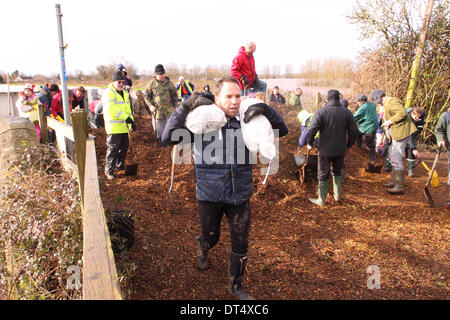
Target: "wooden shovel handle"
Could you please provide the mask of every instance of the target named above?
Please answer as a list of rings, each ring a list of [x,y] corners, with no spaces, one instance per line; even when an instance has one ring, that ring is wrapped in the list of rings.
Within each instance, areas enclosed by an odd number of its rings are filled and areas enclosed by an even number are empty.
[[[177,147],[177,145],[174,145],[172,149],[171,160],[172,160],[171,169],[171,181],[169,191],[169,195],[171,191],[173,186],[174,171],[175,163],[175,159]]]
[[[301,183],[304,183],[305,179],[305,174],[306,168],[309,158],[310,150],[307,150],[306,158],[305,163],[304,163],[299,171],[300,175],[300,179]]]
[[[442,145],[437,151],[437,153],[431,169],[429,173],[429,176],[425,187],[426,189],[429,185],[431,181],[432,177],[437,165],[441,151],[442,151]]]
[[[128,129],[128,133],[129,145],[129,150],[130,158],[133,159],[133,154],[132,141],[131,134],[129,130],[130,129]],[[128,127],[127,125],[127,129]]]

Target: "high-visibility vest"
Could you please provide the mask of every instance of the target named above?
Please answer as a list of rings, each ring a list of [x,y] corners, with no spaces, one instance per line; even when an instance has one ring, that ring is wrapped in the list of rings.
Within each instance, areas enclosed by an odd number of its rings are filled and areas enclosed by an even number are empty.
[[[129,95],[127,91],[123,89],[123,97],[118,93],[112,84],[110,84],[107,89],[102,96],[103,109],[103,113],[105,124],[105,129],[107,134],[113,134],[128,133],[128,127],[125,121],[128,117],[134,120],[131,109]]]
[[[191,93],[192,95],[193,90],[190,85],[189,82],[190,81],[184,81],[184,85],[185,84],[188,91],[189,96]],[[180,85],[178,89],[178,98],[181,99],[183,95],[182,93],[183,83],[180,83]]]

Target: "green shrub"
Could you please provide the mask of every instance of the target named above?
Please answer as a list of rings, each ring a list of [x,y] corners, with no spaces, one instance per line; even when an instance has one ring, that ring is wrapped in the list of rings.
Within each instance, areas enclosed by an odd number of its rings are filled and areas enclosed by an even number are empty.
[[[9,299],[81,299],[81,290],[67,289],[67,280],[72,275],[68,273],[68,266],[75,265],[81,269],[81,262],[83,245],[82,240],[82,227],[81,198],[76,180],[68,173],[61,169],[54,153],[48,146],[40,145],[24,152],[21,163],[12,164],[3,176],[3,180],[0,201],[0,288],[4,291],[2,295]],[[12,263],[8,263],[8,257],[12,257]]]

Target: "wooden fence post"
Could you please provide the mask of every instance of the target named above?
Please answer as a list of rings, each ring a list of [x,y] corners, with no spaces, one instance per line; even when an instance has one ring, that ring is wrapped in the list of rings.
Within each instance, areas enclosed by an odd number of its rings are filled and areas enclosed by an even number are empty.
[[[86,142],[88,135],[87,119],[87,115],[85,111],[81,110],[73,110],[70,115],[70,118],[73,130],[74,138],[75,149],[75,153],[77,161],[79,184],[80,192],[82,197],[82,201],[84,201],[84,187],[85,173],[86,151]]]
[[[41,135],[41,142],[45,144],[49,142],[48,133],[47,120],[44,111],[44,105],[42,104],[38,104],[38,110],[39,124]]]
[[[321,97],[319,92],[317,92],[315,96],[314,107],[314,111],[317,111],[319,108],[321,100]]]

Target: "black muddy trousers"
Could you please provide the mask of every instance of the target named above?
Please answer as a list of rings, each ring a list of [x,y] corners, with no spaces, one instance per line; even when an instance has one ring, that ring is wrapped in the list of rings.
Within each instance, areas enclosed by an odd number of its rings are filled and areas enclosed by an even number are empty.
[[[106,142],[107,144],[106,162],[105,167],[105,173],[112,175],[114,172],[114,170],[121,169],[125,169],[125,161],[126,155],[129,145],[128,133],[123,133],[119,134],[108,134]]]
[[[345,156],[328,157],[324,156],[318,156],[318,173],[317,177],[319,181],[327,181],[329,180],[330,172],[330,167],[332,167],[332,175],[335,176],[341,176],[341,169],[344,168],[344,162]]]
[[[246,255],[248,250],[248,238],[250,227],[250,208],[249,199],[242,204],[237,206],[229,204],[220,203],[205,201],[198,201],[199,209],[199,215],[201,227],[201,234],[198,238],[200,248],[203,250],[209,250],[217,244],[220,238],[220,226],[223,214],[224,212],[229,222],[231,235],[231,249],[234,254],[241,255]]]

